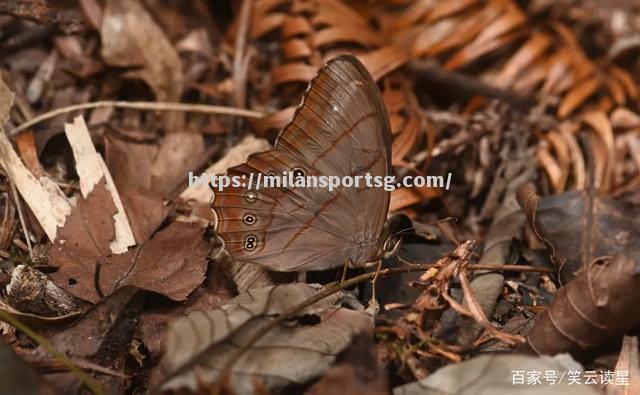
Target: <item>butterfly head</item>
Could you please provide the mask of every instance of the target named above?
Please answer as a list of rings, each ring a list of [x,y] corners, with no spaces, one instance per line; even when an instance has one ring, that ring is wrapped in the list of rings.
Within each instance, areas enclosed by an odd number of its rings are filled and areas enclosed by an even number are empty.
[[[382,249],[381,254],[383,258],[389,258],[395,256],[400,247],[403,235],[406,234],[408,229],[412,229],[412,223],[410,218],[403,214],[395,214],[388,219],[385,224],[384,233],[383,231],[384,242],[382,245]]]
[[[397,235],[388,235],[385,240],[382,249],[382,257],[385,259],[395,256],[395,255],[400,247],[401,243],[401,236]]]

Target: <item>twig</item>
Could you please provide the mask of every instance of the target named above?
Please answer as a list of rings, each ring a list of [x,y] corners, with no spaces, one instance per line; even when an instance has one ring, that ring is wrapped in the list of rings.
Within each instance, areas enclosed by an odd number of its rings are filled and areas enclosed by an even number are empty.
[[[15,200],[21,226],[23,230],[27,245],[30,258],[33,261],[34,257],[29,233],[27,229],[20,203],[18,193],[15,186],[13,182],[10,182],[12,193]]]
[[[108,107],[158,111],[176,111],[238,116],[252,118],[260,118],[266,115],[262,112],[230,107],[183,103],[155,102],[138,102],[116,101],[98,101],[68,106],[56,109],[40,115],[20,125],[8,133],[9,136],[13,136],[18,133],[31,127],[36,124],[51,118],[74,111],[91,109],[101,107]]]
[[[469,313],[484,330],[493,337],[499,339],[508,344],[513,345],[519,343],[517,342],[523,343],[526,341],[524,337],[517,335],[513,335],[505,333],[496,328],[489,320],[485,314],[478,300],[475,296],[467,275],[467,269],[463,263],[458,276],[464,293],[465,299],[468,304],[468,309]],[[464,308],[463,306],[459,305],[458,308]],[[454,301],[450,300],[451,304]]]
[[[534,100],[530,97],[521,95],[513,91],[499,88],[485,83],[472,76],[469,76],[459,72],[447,70],[431,60],[414,60],[409,65],[409,70],[416,74],[419,81],[429,81],[437,83],[443,83],[455,87],[457,91],[465,93],[471,96],[476,95],[481,95],[500,100],[509,104],[521,110],[525,111],[534,105]]]
[[[253,5],[252,0],[243,0],[239,16],[239,22],[235,40],[233,68],[234,96],[234,103],[237,108],[245,108],[246,104],[246,84],[248,65],[247,61],[248,57],[246,50],[246,45],[251,19],[251,13]]]
[[[226,360],[223,364],[217,380],[218,384],[230,373],[232,368],[244,353],[250,349],[253,345],[274,328],[297,313],[327,297],[343,289],[352,287],[370,280],[375,276],[382,277],[393,274],[414,272],[427,270],[437,265],[437,263],[431,263],[427,264],[419,264],[407,266],[383,269],[378,272],[366,273],[352,278],[339,283],[333,283],[329,284],[321,291],[295,306],[288,309],[272,320],[259,327],[255,333],[240,347],[235,350]],[[551,272],[551,270],[546,268],[538,268],[529,266],[509,265],[475,265],[471,264],[467,266],[467,270],[485,270],[531,272]],[[186,371],[198,362],[201,358],[209,353],[211,345],[201,351],[186,363],[172,372],[157,385],[156,390],[172,378]],[[157,392],[152,389],[152,393]]]
[[[555,271],[550,268],[530,266],[518,265],[487,264],[469,264],[466,269],[474,271],[476,270],[499,271],[528,272],[547,273],[552,273]]]
[[[32,352],[27,353],[17,350],[20,356],[20,357],[33,366],[40,372],[64,372],[68,371],[67,367],[57,359],[46,359],[42,356],[35,356]],[[126,374],[114,370],[97,364],[85,359],[74,359],[72,362],[78,367],[86,371],[91,371],[123,379],[127,378]]]
[[[66,356],[62,353],[58,351],[45,339],[38,334],[3,310],[0,308],[0,320],[5,322],[18,329],[46,350],[57,359],[79,378],[82,383],[93,393],[97,395],[101,395],[105,394],[99,383],[98,383],[87,375],[81,370]]]

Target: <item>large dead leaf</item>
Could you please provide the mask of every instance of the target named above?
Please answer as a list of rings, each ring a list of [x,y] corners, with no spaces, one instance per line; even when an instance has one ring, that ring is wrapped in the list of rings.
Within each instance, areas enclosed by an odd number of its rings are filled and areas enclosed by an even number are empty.
[[[230,353],[245,343],[258,328],[268,320],[303,301],[318,292],[319,287],[301,283],[295,283],[250,290],[233,299],[219,309],[195,312],[170,324],[166,342],[166,351],[161,365],[165,374],[164,390],[184,387],[195,388],[197,382],[212,382],[218,379],[218,374]],[[254,394],[254,386],[259,383],[272,391],[293,383],[303,383],[325,371],[335,359],[336,354],[348,345],[353,334],[372,329],[373,322],[371,317],[362,311],[356,311],[338,306],[341,294],[335,294],[301,311],[290,323],[276,327],[249,349],[235,364],[231,373],[231,385],[237,394]],[[296,318],[309,324],[296,326]],[[185,367],[192,364],[198,367],[182,372]],[[172,378],[174,371],[182,373]]]
[[[518,199],[535,231],[550,251],[552,260],[560,274],[561,280],[566,282],[573,278],[576,272],[592,260],[600,256],[624,253],[635,259],[640,259],[640,228],[637,223],[640,216],[640,206],[599,196],[594,196],[591,209],[587,191],[574,191],[558,195],[540,198],[536,193],[533,186],[529,184],[518,189]]]
[[[72,239],[67,242],[68,248],[61,243],[55,245],[52,261],[62,267],[53,276],[61,285],[79,297],[94,303],[100,299],[100,293],[96,288],[95,279],[99,279],[100,290],[105,296],[122,287],[128,285],[160,293],[174,300],[184,300],[203,280],[207,265],[206,258],[212,246],[202,237],[205,229],[197,225],[180,222],[174,222],[142,245],[123,254],[107,256],[106,254],[98,255],[96,249],[87,254],[86,249]],[[74,238],[83,233],[82,227],[68,230]]]
[[[113,66],[124,67],[137,67],[141,69],[129,72],[128,76],[144,80],[151,88],[155,94],[158,101],[166,101],[175,102],[180,101],[183,89],[183,79],[182,66],[177,52],[162,30],[154,21],[141,2],[122,0],[107,0],[103,12],[101,31],[102,46],[101,53],[105,62]],[[172,123],[168,125],[169,129],[182,127],[181,114],[170,114]]]
[[[80,197],[76,206],[68,217],[63,227],[58,230],[58,235],[50,253],[50,265],[59,266],[60,270],[51,276],[57,284],[71,292],[76,296],[89,301],[96,302],[99,298],[94,286],[94,278],[98,260],[110,253],[109,245],[114,236],[113,216],[117,210],[106,187],[105,180],[101,180],[87,196],[86,198]]]

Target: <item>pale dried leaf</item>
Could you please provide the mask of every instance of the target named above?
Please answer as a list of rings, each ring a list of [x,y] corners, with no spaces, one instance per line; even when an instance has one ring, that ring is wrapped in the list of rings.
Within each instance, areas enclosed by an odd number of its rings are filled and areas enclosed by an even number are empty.
[[[230,149],[225,156],[207,168],[204,172],[209,175],[226,173],[228,168],[236,166],[245,162],[250,154],[267,150],[271,147],[266,140],[257,138],[252,135],[247,135],[235,146]],[[210,204],[213,198],[213,193],[210,186],[206,185],[195,184],[188,187],[181,193],[180,198],[187,200],[191,200],[206,204]]]
[[[116,253],[126,252],[128,247],[136,243],[131,227],[128,220],[119,194],[114,183],[110,173],[102,157],[96,150],[92,142],[90,134],[82,115],[75,118],[73,123],[65,123],[65,133],[72,149],[75,160],[75,165],[80,181],[80,188],[82,195],[86,198],[100,180],[104,179],[108,190],[116,207],[117,212],[113,215],[115,236],[110,245],[111,252]]]
[[[196,388],[196,381],[211,382],[217,379],[218,372],[231,352],[244,343],[269,316],[277,315],[307,299],[319,291],[318,286],[300,283],[250,290],[238,296],[216,310],[195,312],[170,324],[167,334],[165,355],[161,363],[164,372],[170,373],[191,362],[193,358],[202,353],[201,359],[197,361],[197,367],[173,378],[162,387],[166,390],[185,387]],[[340,294],[333,294],[301,312],[297,316],[314,316],[320,321],[311,325],[299,326],[292,323],[281,325],[271,331],[246,352],[232,368],[231,384],[237,394],[253,393],[256,381],[260,381],[272,391],[292,383],[302,383],[323,373],[335,359],[336,354],[346,347],[355,333],[372,329],[373,319],[362,311],[354,311],[339,306]]]
[[[567,354],[562,354],[552,357],[535,357],[519,355],[493,355],[479,356],[457,364],[452,364],[440,369],[425,379],[394,388],[394,395],[438,395],[443,394],[472,395],[510,395],[514,393],[520,393],[530,395],[594,395],[600,393],[592,385],[570,385],[566,379],[553,385],[548,383],[533,385],[514,385],[514,370],[523,375],[525,380],[529,371],[555,371],[557,377],[565,375],[567,371],[581,371],[582,367]]]
[[[38,179],[26,168],[14,150],[4,130],[0,125],[0,163],[24,199],[50,240],[55,240],[57,228],[63,226],[67,217],[71,211],[71,205],[62,192],[54,182],[45,177]],[[0,98],[0,102],[6,103],[6,99]]]
[[[2,126],[9,119],[9,111],[13,103],[13,94],[0,78],[0,164],[16,187],[51,241],[55,240],[58,227],[62,227],[71,211],[71,205],[55,183],[45,177],[37,178],[27,169],[14,150]]]

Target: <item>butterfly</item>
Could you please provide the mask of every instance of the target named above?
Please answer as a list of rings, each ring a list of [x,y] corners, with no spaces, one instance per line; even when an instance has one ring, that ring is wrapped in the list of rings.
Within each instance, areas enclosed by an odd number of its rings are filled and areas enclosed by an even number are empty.
[[[323,270],[345,265],[362,266],[379,261],[392,254],[399,242],[385,226],[391,193],[381,188],[370,188],[362,181],[358,187],[342,187],[332,190],[320,187],[306,187],[255,188],[248,184],[215,191],[212,207],[215,216],[214,227],[229,254],[237,261],[257,264],[274,271],[296,271]],[[387,176],[391,174],[391,135],[388,115],[376,82],[360,61],[355,56],[341,55],[328,61],[311,81],[290,123],[283,128],[277,137],[272,150],[252,154],[245,163],[228,170],[228,175],[256,180],[258,174],[274,177],[290,171],[297,177],[320,176],[359,177],[372,176]]]

